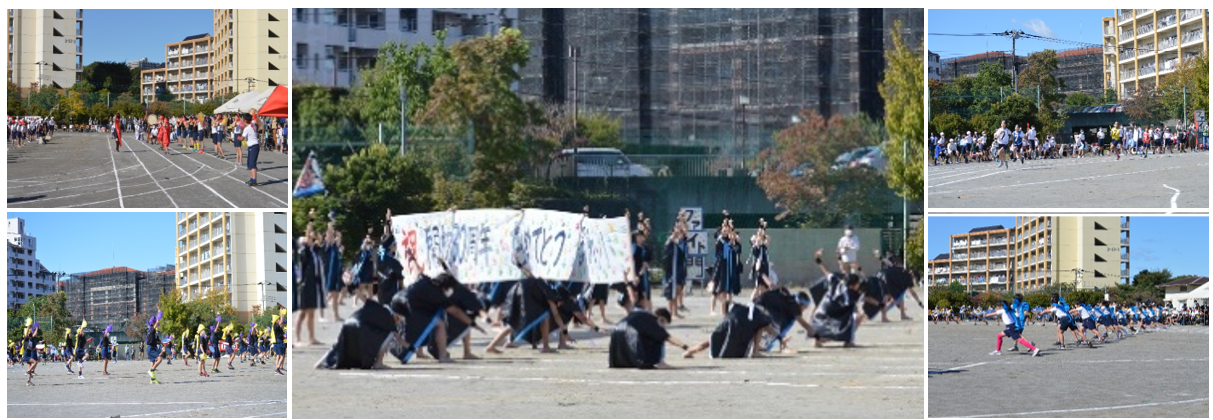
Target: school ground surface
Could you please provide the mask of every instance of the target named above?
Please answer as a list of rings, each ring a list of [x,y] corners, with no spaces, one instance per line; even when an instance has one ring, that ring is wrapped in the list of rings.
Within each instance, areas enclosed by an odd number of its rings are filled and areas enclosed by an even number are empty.
[[[678,370],[607,369],[607,338],[582,327],[571,331],[579,349],[541,355],[528,346],[505,350],[504,355],[489,355],[482,360],[440,365],[432,360],[416,360],[405,366],[389,355],[388,370],[315,370],[311,368],[327,347],[295,347],[291,414],[295,418],[365,417],[370,418],[869,418],[910,418],[923,416],[923,351],[922,310],[911,302],[909,313],[916,321],[864,324],[857,333],[859,348],[845,349],[836,344],[815,349],[798,326],[792,342],[798,353],[760,359],[714,360],[701,353],[693,359],[682,359],[680,350],[667,345],[667,361]],[[698,293],[685,301],[692,312],[686,319],[674,321],[670,333],[689,343],[705,341],[719,319],[708,316],[708,299]],[[340,325],[331,321],[318,324],[317,338],[328,344],[334,343]],[[491,338],[477,332],[472,339],[475,355],[484,356],[483,348]],[[609,320],[619,320],[624,312],[615,304],[606,311]],[[462,347],[451,348],[454,358],[462,355]],[[351,313],[352,307],[342,306],[342,316]]]
[[[110,376],[101,376],[101,362],[85,363],[85,379],[80,379],[67,371],[62,363],[39,364],[33,387],[25,385],[25,367],[7,367],[7,414],[9,418],[32,417],[48,417],[69,418],[76,417],[125,418],[160,417],[183,418],[206,417],[246,417],[285,418],[287,409],[287,376],[275,376],[272,361],[252,367],[247,364],[234,363],[235,370],[226,370],[226,357],[220,367],[221,373],[212,373],[210,378],[199,377],[194,362],[188,368],[178,359],[171,365],[162,363],[156,371],[161,385],[151,385],[146,358],[135,361],[120,361],[109,365]],[[73,363],[74,370],[79,364]]]
[[[970,323],[944,325],[927,323],[930,346],[928,361],[928,417],[1047,417],[1058,418],[1093,417],[1207,417],[1209,412],[1209,327],[1180,326],[1157,332],[1147,332],[1089,347],[1074,347],[1074,338],[1066,333],[1067,350],[1056,347],[1056,328],[1054,324],[1028,326],[1023,336],[1042,349],[1039,357],[1032,358],[1027,351],[1010,352],[1010,339],[1004,339],[1002,356],[989,356],[996,343],[996,336],[1004,328],[996,322],[974,326]]]
[[[131,133],[125,133],[121,152],[114,153],[114,142],[108,134],[58,132],[48,145],[28,144],[20,148],[7,150],[7,207],[63,208],[67,207],[120,208],[286,208],[289,202],[289,157],[282,153],[261,150],[258,160],[258,187],[248,187],[249,173],[245,164],[235,165],[235,148],[229,142],[225,146],[226,160],[215,156],[210,141],[205,142],[206,154],[192,153],[173,143],[167,156],[157,146],[134,141]]]
[[[1092,157],[1018,161],[1010,163],[1010,169],[998,168],[995,162],[965,163],[934,166],[928,161],[927,185],[928,205],[933,209],[966,208],[1159,208],[1162,212],[1174,208],[1207,208],[1209,204],[1209,152],[1122,157],[1119,162],[1115,157]]]

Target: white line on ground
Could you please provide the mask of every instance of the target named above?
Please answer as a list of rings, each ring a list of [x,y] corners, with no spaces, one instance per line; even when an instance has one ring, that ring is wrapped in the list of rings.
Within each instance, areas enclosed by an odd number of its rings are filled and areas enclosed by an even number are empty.
[[[257,191],[278,202],[284,205],[288,205],[286,202],[266,192],[259,188],[253,187],[255,191]],[[187,153],[183,153],[183,155],[200,164],[209,167],[211,167],[195,159],[191,155]],[[228,177],[242,184],[244,182],[232,176],[228,175]],[[264,175],[265,177],[277,180],[281,180],[267,175],[262,174],[258,174],[260,178],[260,176]],[[205,153],[203,154],[209,155],[209,153]],[[213,168],[217,170],[219,168]]]
[[[130,150],[132,155],[136,158],[140,165],[145,171],[155,184],[161,191],[170,201],[174,208],[179,208],[176,202],[160,184],[154,175],[152,175],[152,171],[148,170],[148,169],[141,159],[133,149],[130,145],[130,142],[127,142],[126,147]]]
[[[111,162],[114,169],[114,175],[116,180],[117,186],[118,197],[120,208],[125,208],[124,204],[122,200],[121,183],[116,166],[116,162],[114,158],[114,153],[109,153],[111,157]],[[108,153],[108,145],[106,149]]]
[[[86,402],[84,403],[9,403],[8,406],[77,406],[100,405],[167,405],[190,404],[210,404],[207,402]]]
[[[1020,187],[1034,185],[1063,182],[1070,182],[1078,180],[1084,180],[1109,177],[1116,177],[1140,174],[1144,173],[1186,168],[1181,166],[1172,166],[1163,168],[1122,173],[1100,175],[1044,181],[1003,185],[991,187],[975,188],[964,190],[967,191],[976,191],[1003,188]],[[965,192],[963,191],[932,191],[928,190],[928,194],[946,194],[956,192]],[[953,181],[942,185],[953,183],[958,181]],[[1198,164],[1193,166],[1206,166]]]
[[[68,172],[60,174],[44,175],[24,178],[18,179],[10,179],[6,181],[10,183],[18,182],[22,183],[31,182],[35,182],[40,184],[44,182],[37,179],[59,176],[67,175],[75,173],[82,172],[98,168],[102,168],[104,164]]]
[[[44,198],[40,199],[25,201],[15,204],[22,205],[43,201],[57,200],[104,192],[117,189],[115,187],[106,189],[61,196]],[[66,207],[79,207],[113,201],[119,198],[113,198],[90,203],[70,205]],[[128,189],[133,187],[136,188],[151,184],[152,183],[143,183],[141,184],[128,184]],[[194,184],[187,184],[180,186],[166,188],[170,190],[190,186]],[[130,196],[131,197],[145,195],[146,193],[141,193]],[[199,168],[193,172],[196,173],[203,168]],[[208,179],[209,181],[218,177]],[[129,168],[134,168],[134,165]]]
[[[262,417],[279,416],[285,417],[287,413],[288,412],[284,411],[282,412],[270,413],[258,415],[256,415],[245,417],[248,418],[258,418]]]
[[[603,384],[616,385],[671,385],[675,386],[694,385],[759,385],[779,387],[802,388],[819,388],[824,386],[820,384],[807,384],[780,382],[758,381],[647,381],[625,380],[610,380],[540,377],[501,377],[423,374],[389,374],[354,372],[342,372],[341,376],[358,376],[390,379],[399,378],[417,378],[483,381],[524,382],[566,383],[578,383],[599,385]],[[840,388],[855,389],[921,389],[923,386],[840,386]]]
[[[233,208],[237,208],[238,206],[228,200],[208,185],[191,174],[190,177],[194,179],[196,183],[202,186],[210,191]],[[187,173],[184,169],[177,165],[168,158],[163,155],[161,155],[159,150],[152,149],[152,148],[141,142],[136,142],[152,152],[156,155],[164,159],[182,172]]]
[[[1175,191],[1175,193],[1171,198],[1170,202],[1171,206],[1171,208],[1177,208],[1177,199],[1180,194],[1180,190],[1169,186],[1165,184],[1163,184],[1163,186],[1174,191]],[[1167,214],[1171,214],[1169,211]]]
[[[210,410],[226,409],[230,408],[277,404],[284,404],[287,402],[283,400],[267,400],[265,401],[261,401],[243,402],[239,404],[232,404],[220,406],[181,410],[162,412],[127,415],[123,415],[125,417],[164,416],[170,414],[174,414]],[[174,417],[182,417],[180,416],[171,416]]]
[[[989,362],[981,362],[962,366],[951,368],[943,369],[935,371],[929,371],[928,374],[934,374],[956,370],[961,369],[983,365],[993,363],[997,363],[1002,361],[991,361]]]
[[[1200,402],[1209,400],[1209,397],[1189,400],[1138,404],[1106,407],[1098,407],[1075,409],[1064,409],[1014,413],[987,414],[967,416],[956,416],[962,418],[1000,417],[1025,416],[1056,413],[1068,413],[1124,409],[1165,405],[1183,404]]]
[[[36,191],[25,191],[21,193],[27,195],[34,194],[38,194],[50,192],[60,192],[68,190],[91,187],[99,185],[108,185],[108,181],[103,181],[95,183],[75,186],[55,186],[64,183],[68,183],[88,179],[95,179],[98,175],[91,175],[87,177],[69,180],[57,181],[53,183],[43,183],[30,185],[9,187],[9,197],[13,197],[12,191],[20,189],[45,186],[50,185],[56,188]],[[128,169],[135,168],[139,165],[132,165],[124,168],[119,168],[119,173]],[[158,170],[152,173],[159,172]]]

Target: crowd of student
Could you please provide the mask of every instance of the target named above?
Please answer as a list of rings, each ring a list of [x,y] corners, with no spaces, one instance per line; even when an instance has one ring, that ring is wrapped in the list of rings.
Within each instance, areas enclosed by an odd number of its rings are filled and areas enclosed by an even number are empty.
[[[971,322],[976,326],[979,322],[989,325],[989,319],[1002,318],[1005,330],[997,335],[997,347],[990,355],[1000,355],[1003,337],[1010,337],[1015,344],[1011,350],[1018,350],[1018,344],[1024,344],[1035,357],[1040,351],[1033,342],[1021,338],[1025,326],[1038,323],[1043,326],[1056,324],[1057,346],[1065,348],[1065,333],[1070,332],[1075,340],[1075,346],[1085,345],[1092,348],[1096,342],[1105,343],[1111,339],[1120,339],[1143,332],[1158,331],[1177,325],[1195,325],[1208,326],[1208,305],[1190,307],[1186,305],[1176,308],[1168,304],[1161,306],[1153,302],[1126,302],[1104,301],[1094,304],[1081,303],[1069,304],[1056,293],[1052,294],[1050,306],[1032,308],[1017,292],[1012,301],[993,307],[963,305],[953,308],[934,308],[929,312],[932,323]]]
[[[9,116],[7,119],[7,132],[9,141],[7,147],[11,149],[20,148],[27,144],[36,142],[43,143],[53,136],[56,128],[56,124],[53,117],[44,118],[36,116],[22,117],[15,117]]]
[[[354,264],[347,269],[342,259],[341,235],[330,221],[323,233],[310,223],[299,239],[295,264],[297,301],[296,335],[306,328],[311,344],[321,344],[314,337],[315,317],[331,304],[333,321],[344,322],[336,342],[317,364],[317,368],[382,368],[389,353],[405,364],[415,357],[428,357],[443,363],[454,362],[446,347],[462,343],[462,358],[476,360],[470,340],[472,330],[493,336],[483,352],[494,354],[506,353],[506,349],[526,342],[545,354],[572,348],[569,329],[579,326],[610,337],[609,366],[620,368],[666,368],[664,345],[679,347],[687,359],[707,350],[713,358],[751,357],[773,351],[789,351],[792,329],[798,324],[817,347],[832,341],[854,347],[857,329],[864,320],[887,319],[887,311],[898,307],[905,321],[904,295],[908,292],[922,305],[913,289],[916,278],[891,256],[882,259],[883,269],[871,277],[863,274],[855,255],[860,243],[849,226],[839,243],[837,272],[826,266],[819,249],[814,257],[823,275],[805,291],[797,292],[778,284],[770,259],[765,222],[750,240],[750,257],[742,260],[742,244],[728,214],[716,234],[716,264],[705,287],[714,296],[709,311],[722,319],[707,339],[689,343],[671,334],[666,328],[690,310],[682,303],[686,287],[687,215],[680,214],[667,239],[661,292],[667,304],[654,310],[650,295],[657,284],[650,278],[651,248],[647,241],[652,235],[651,223],[641,212],[633,222],[632,271],[613,284],[592,284],[536,278],[521,261],[517,265],[525,277],[512,281],[464,284],[448,271],[424,273],[412,249],[400,249],[391,233],[390,210],[377,238],[371,228],[361,242]],[[615,323],[606,318],[605,306],[612,300],[623,308],[625,316]],[[336,308],[349,297],[359,309],[342,321]],[[754,290],[744,302],[736,299],[744,285]],[[480,326],[481,322],[497,330],[491,334]],[[558,336],[555,347],[550,343],[552,334]]]
[[[238,356],[241,364],[247,362],[254,368],[259,361],[263,366],[268,358],[274,360],[276,375],[285,375],[285,307],[274,317],[271,325],[258,327],[254,322],[243,332],[236,332],[235,324],[230,321],[225,325],[218,316],[214,325],[199,324],[196,330],[187,327],[177,336],[161,331],[162,311],[147,321],[143,339],[138,343],[138,353],[147,355],[150,365],[148,372],[151,384],[160,384],[156,374],[161,363],[172,364],[173,359],[180,359],[188,368],[190,359],[196,360],[199,376],[206,377],[221,372],[218,368],[223,355],[228,355],[227,370],[234,370],[233,362]],[[101,375],[108,376],[110,362],[117,364],[117,343],[111,336],[113,325],[106,326],[97,343],[85,333],[86,319],[73,336],[71,328],[66,328],[64,340],[56,345],[46,342],[39,324],[27,317],[20,341],[7,343],[8,367],[26,367],[27,386],[34,386],[33,378],[38,376],[37,367],[45,363],[63,363],[68,372],[84,379],[86,361],[101,361]],[[135,355],[135,348],[127,344],[124,353],[128,361]],[[208,374],[205,366],[207,358],[211,360],[211,368]],[[75,362],[79,364],[75,370],[71,367]]]
[[[1024,165],[1027,160],[1078,158],[1097,156],[1115,156],[1118,161],[1122,155],[1147,158],[1151,155],[1182,153],[1208,150],[1208,138],[1202,138],[1196,125],[1192,124],[1185,127],[1143,126],[1114,124],[1106,129],[1101,127],[1089,138],[1085,130],[1077,130],[1070,141],[1060,141],[1054,135],[1038,136],[1035,128],[1028,124],[1024,128],[1016,123],[1011,130],[1006,121],[1002,121],[999,128],[991,135],[984,131],[978,133],[971,131],[952,133],[950,137],[945,133],[932,134],[928,140],[933,150],[933,166],[977,162],[998,162],[1000,167],[1009,167],[1009,163],[1017,161]]]

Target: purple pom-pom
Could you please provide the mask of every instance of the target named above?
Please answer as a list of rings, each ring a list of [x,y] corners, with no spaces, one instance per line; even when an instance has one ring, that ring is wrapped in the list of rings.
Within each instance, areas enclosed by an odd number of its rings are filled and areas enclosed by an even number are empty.
[[[35,329],[38,329],[40,325],[37,321],[35,321],[32,326],[34,330]]]

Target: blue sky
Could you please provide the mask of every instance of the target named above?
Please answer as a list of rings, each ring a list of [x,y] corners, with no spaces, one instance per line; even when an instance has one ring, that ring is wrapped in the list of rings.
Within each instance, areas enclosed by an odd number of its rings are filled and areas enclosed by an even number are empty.
[[[37,255],[40,262],[50,270],[72,273],[93,271],[117,265],[143,270],[175,263],[175,214],[171,212],[58,212],[40,213],[8,212],[6,219],[17,217],[25,220],[26,232],[37,239]]]
[[[1010,54],[1011,38],[1000,36],[939,36],[930,34],[957,34],[996,33],[1011,30],[1022,30],[1028,33],[1046,37],[1097,44],[1101,43],[1101,18],[1114,16],[1114,9],[1064,10],[1051,9],[1031,10],[996,10],[974,9],[958,10],[928,9],[928,49],[944,59],[964,56],[989,51],[1005,51]],[[1016,55],[1026,56],[1033,52],[1046,49],[1065,50],[1080,47],[1075,45],[1040,41],[1020,38],[1016,44]]]
[[[1209,275],[1209,219],[1205,217],[1161,217],[1131,216],[1130,221],[1130,268],[1132,275],[1144,269],[1153,270],[1167,268],[1174,275]],[[1008,228],[1014,227],[1015,217],[931,216],[928,221],[927,258],[933,258],[939,254],[948,252],[949,235],[963,233],[975,228],[1000,224]]]
[[[115,61],[120,62],[135,61],[145,57],[154,62],[165,62],[164,44],[182,41],[185,37],[205,33],[213,35],[213,13],[212,9],[188,10],[177,9],[159,10],[84,9],[84,48],[83,61],[85,65],[98,61]]]

